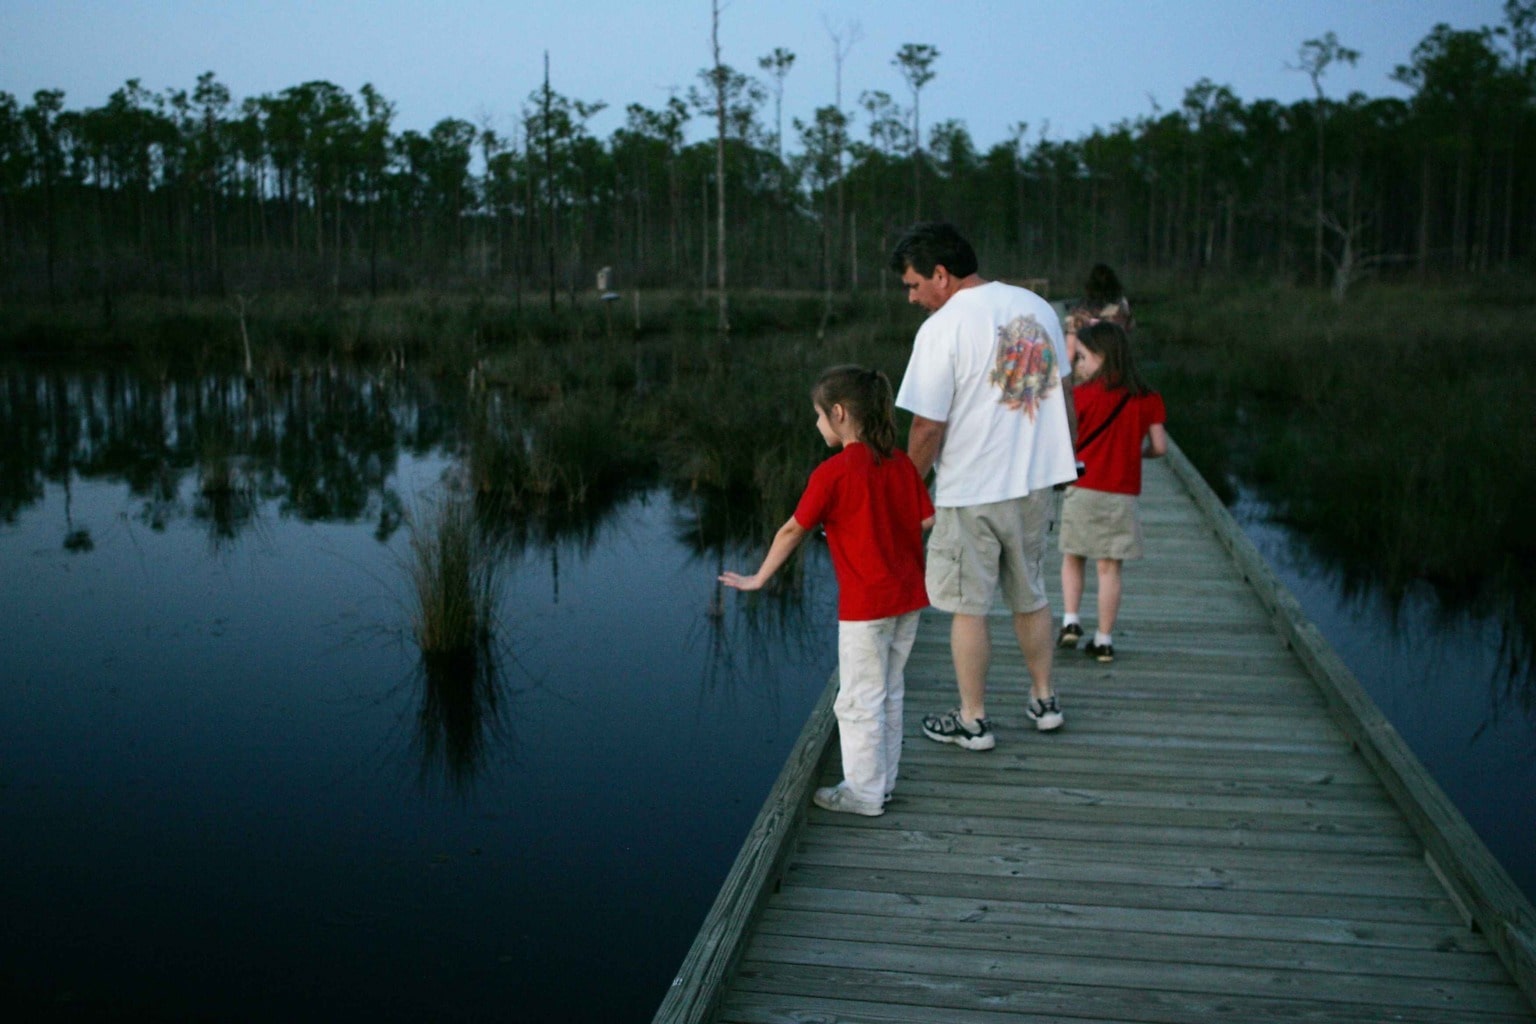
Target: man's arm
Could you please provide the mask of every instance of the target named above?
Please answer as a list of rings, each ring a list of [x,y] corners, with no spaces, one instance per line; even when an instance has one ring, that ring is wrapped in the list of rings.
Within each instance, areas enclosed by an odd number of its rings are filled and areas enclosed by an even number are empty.
[[[914,414],[909,434],[908,454],[918,472],[920,478],[925,479],[934,466],[940,451],[947,424],[943,422],[930,420]]]

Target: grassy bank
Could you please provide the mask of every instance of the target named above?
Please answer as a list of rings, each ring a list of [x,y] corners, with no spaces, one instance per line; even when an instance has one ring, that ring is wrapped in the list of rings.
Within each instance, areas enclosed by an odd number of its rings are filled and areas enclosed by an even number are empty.
[[[0,307],[0,352],[18,355],[129,358],[216,371],[282,372],[313,362],[339,359],[412,365],[419,369],[459,368],[510,346],[715,334],[718,315],[716,298],[695,292],[626,293],[607,303],[591,292],[559,296],[552,311],[546,296],[497,293],[421,293],[323,299],[293,293],[184,300],[141,296],[76,301],[59,305],[13,302]],[[741,340],[791,332],[824,335],[857,324],[891,320],[900,307],[900,294],[895,290],[828,297],[816,292],[741,292],[730,295],[731,337]]]
[[[1536,435],[1531,412],[1536,386],[1532,331],[1536,286],[1500,279],[1458,286],[1361,288],[1341,307],[1321,293],[1274,288],[1146,297],[1139,305],[1140,339],[1150,375],[1169,401],[1170,429],[1211,482],[1229,491],[1232,478],[1244,479],[1351,578],[1379,580],[1393,595],[1424,579],[1453,601],[1483,608],[1510,600],[1530,635],[1536,635],[1536,593],[1524,577],[1536,550],[1523,514],[1536,504]]]

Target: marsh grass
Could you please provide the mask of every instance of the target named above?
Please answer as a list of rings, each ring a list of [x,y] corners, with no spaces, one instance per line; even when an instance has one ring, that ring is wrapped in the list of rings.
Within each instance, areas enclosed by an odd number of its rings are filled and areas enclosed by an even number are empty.
[[[276,375],[303,361],[379,363],[434,372],[464,369],[503,350],[535,344],[630,345],[638,338],[715,336],[716,305],[713,297],[694,290],[642,291],[637,321],[630,292],[610,307],[591,290],[561,295],[552,311],[542,297],[525,294],[520,300],[509,290],[417,291],[380,295],[321,295],[297,291],[264,293],[258,288],[236,287],[230,297],[115,296],[109,303],[91,294],[58,303],[14,301],[0,305],[0,352],[34,355],[108,355],[223,372],[243,371],[249,342],[252,373]],[[732,293],[732,340],[791,332],[813,333],[828,323],[837,331],[849,325],[891,320],[895,297],[874,292],[834,296],[830,306],[821,293],[747,290]]]
[[[1536,636],[1529,566],[1536,563],[1536,537],[1527,527],[1527,514],[1536,504],[1536,434],[1531,411],[1536,395],[1536,364],[1529,324],[1536,309],[1536,289],[1511,282],[1502,291],[1485,284],[1454,287],[1365,286],[1342,308],[1324,294],[1277,288],[1146,301],[1137,308],[1148,373],[1168,401],[1170,431],[1213,484],[1237,474],[1257,485],[1265,499],[1342,569],[1347,580],[1378,582],[1394,598],[1424,580],[1455,606],[1502,614],[1513,606],[1527,636]]]
[[[427,788],[437,779],[459,795],[467,795],[495,748],[507,742],[510,729],[503,666],[502,639],[498,636],[503,568],[507,556],[503,544],[484,528],[474,495],[451,491],[406,518],[410,550],[402,565],[410,585],[412,633],[421,653],[416,673],[421,695],[414,722],[413,743],[419,757],[418,783]]]
[[[405,566],[413,594],[412,633],[425,657],[468,660],[485,651],[493,635],[499,603],[501,558],[496,546],[485,538],[478,524],[473,502],[461,495],[451,495],[431,504],[409,521],[410,557]]]

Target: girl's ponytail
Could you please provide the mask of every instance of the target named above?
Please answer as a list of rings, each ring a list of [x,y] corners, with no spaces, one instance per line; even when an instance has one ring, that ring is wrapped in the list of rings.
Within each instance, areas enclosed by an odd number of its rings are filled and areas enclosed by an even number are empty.
[[[821,410],[828,411],[835,405],[842,405],[859,427],[859,438],[872,452],[877,463],[896,452],[897,433],[894,415],[894,396],[889,380],[883,372],[854,365],[842,365],[824,371],[812,391],[813,403]]]

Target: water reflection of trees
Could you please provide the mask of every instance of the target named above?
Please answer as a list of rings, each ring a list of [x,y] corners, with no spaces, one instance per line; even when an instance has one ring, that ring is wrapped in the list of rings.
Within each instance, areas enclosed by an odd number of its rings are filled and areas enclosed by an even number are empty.
[[[142,519],[158,530],[180,516],[204,521],[218,538],[232,539],[253,522],[257,503],[274,502],[281,513],[316,521],[353,520],[377,514],[386,525],[400,502],[385,489],[403,451],[421,452],[455,444],[462,428],[463,389],[443,382],[325,371],[296,373],[274,378],[145,376],[120,368],[89,371],[11,367],[0,390],[0,428],[10,440],[0,474],[0,514],[9,519],[42,498],[45,483],[78,478],[122,481],[133,496],[143,499]],[[182,501],[183,483],[195,479],[194,499]]]
[[[0,514],[9,519],[43,499],[45,485],[80,479],[121,481],[139,502],[138,519],[158,532],[179,519],[201,524],[215,547],[232,542],[259,523],[263,508],[309,521],[375,521],[375,537],[387,541],[403,521],[405,501],[389,485],[402,455],[440,451],[459,457],[461,481],[475,492],[483,529],[511,551],[593,543],[615,508],[641,489],[665,482],[687,512],[677,536],[718,571],[727,550],[762,545],[792,509],[810,468],[825,452],[807,422],[805,381],[755,366],[699,360],[665,387],[636,392],[622,375],[597,371],[584,387],[542,389],[470,386],[461,377],[423,378],[327,368],[266,377],[148,374],[120,365],[91,370],[54,366],[11,365],[0,388],[0,429],[10,441],[0,472]],[[91,549],[87,527],[70,522],[67,540],[77,552]],[[799,561],[783,573],[788,595],[798,585]]]
[[[180,522],[198,525],[215,550],[235,543],[275,514],[307,521],[369,522],[381,543],[401,529],[417,496],[397,493],[393,479],[404,456],[442,453],[451,467],[448,485],[473,495],[477,527],[503,559],[591,549],[620,505],[659,485],[668,488],[681,512],[673,530],[711,581],[727,563],[753,559],[794,506],[810,468],[825,454],[805,412],[804,379],[769,386],[761,373],[675,378],[670,385],[638,390],[624,374],[598,373],[587,388],[537,389],[477,385],[459,377],[422,378],[327,369],[264,377],[145,374],[123,367],[88,369],[14,365],[0,375],[0,429],[10,441],[0,471],[0,515],[11,521],[55,484],[66,491],[66,544],[83,555],[93,547],[88,524],[69,519],[71,481],[120,482],[135,501],[137,520],[160,532]],[[492,637],[473,657],[422,655],[411,675],[407,746],[420,783],[465,795],[488,766],[515,754],[507,651]],[[700,605],[691,642],[706,645],[704,693],[756,682],[788,658],[805,662],[826,651],[826,603],[797,558],[770,592],[735,601],[717,593],[713,609]]]

